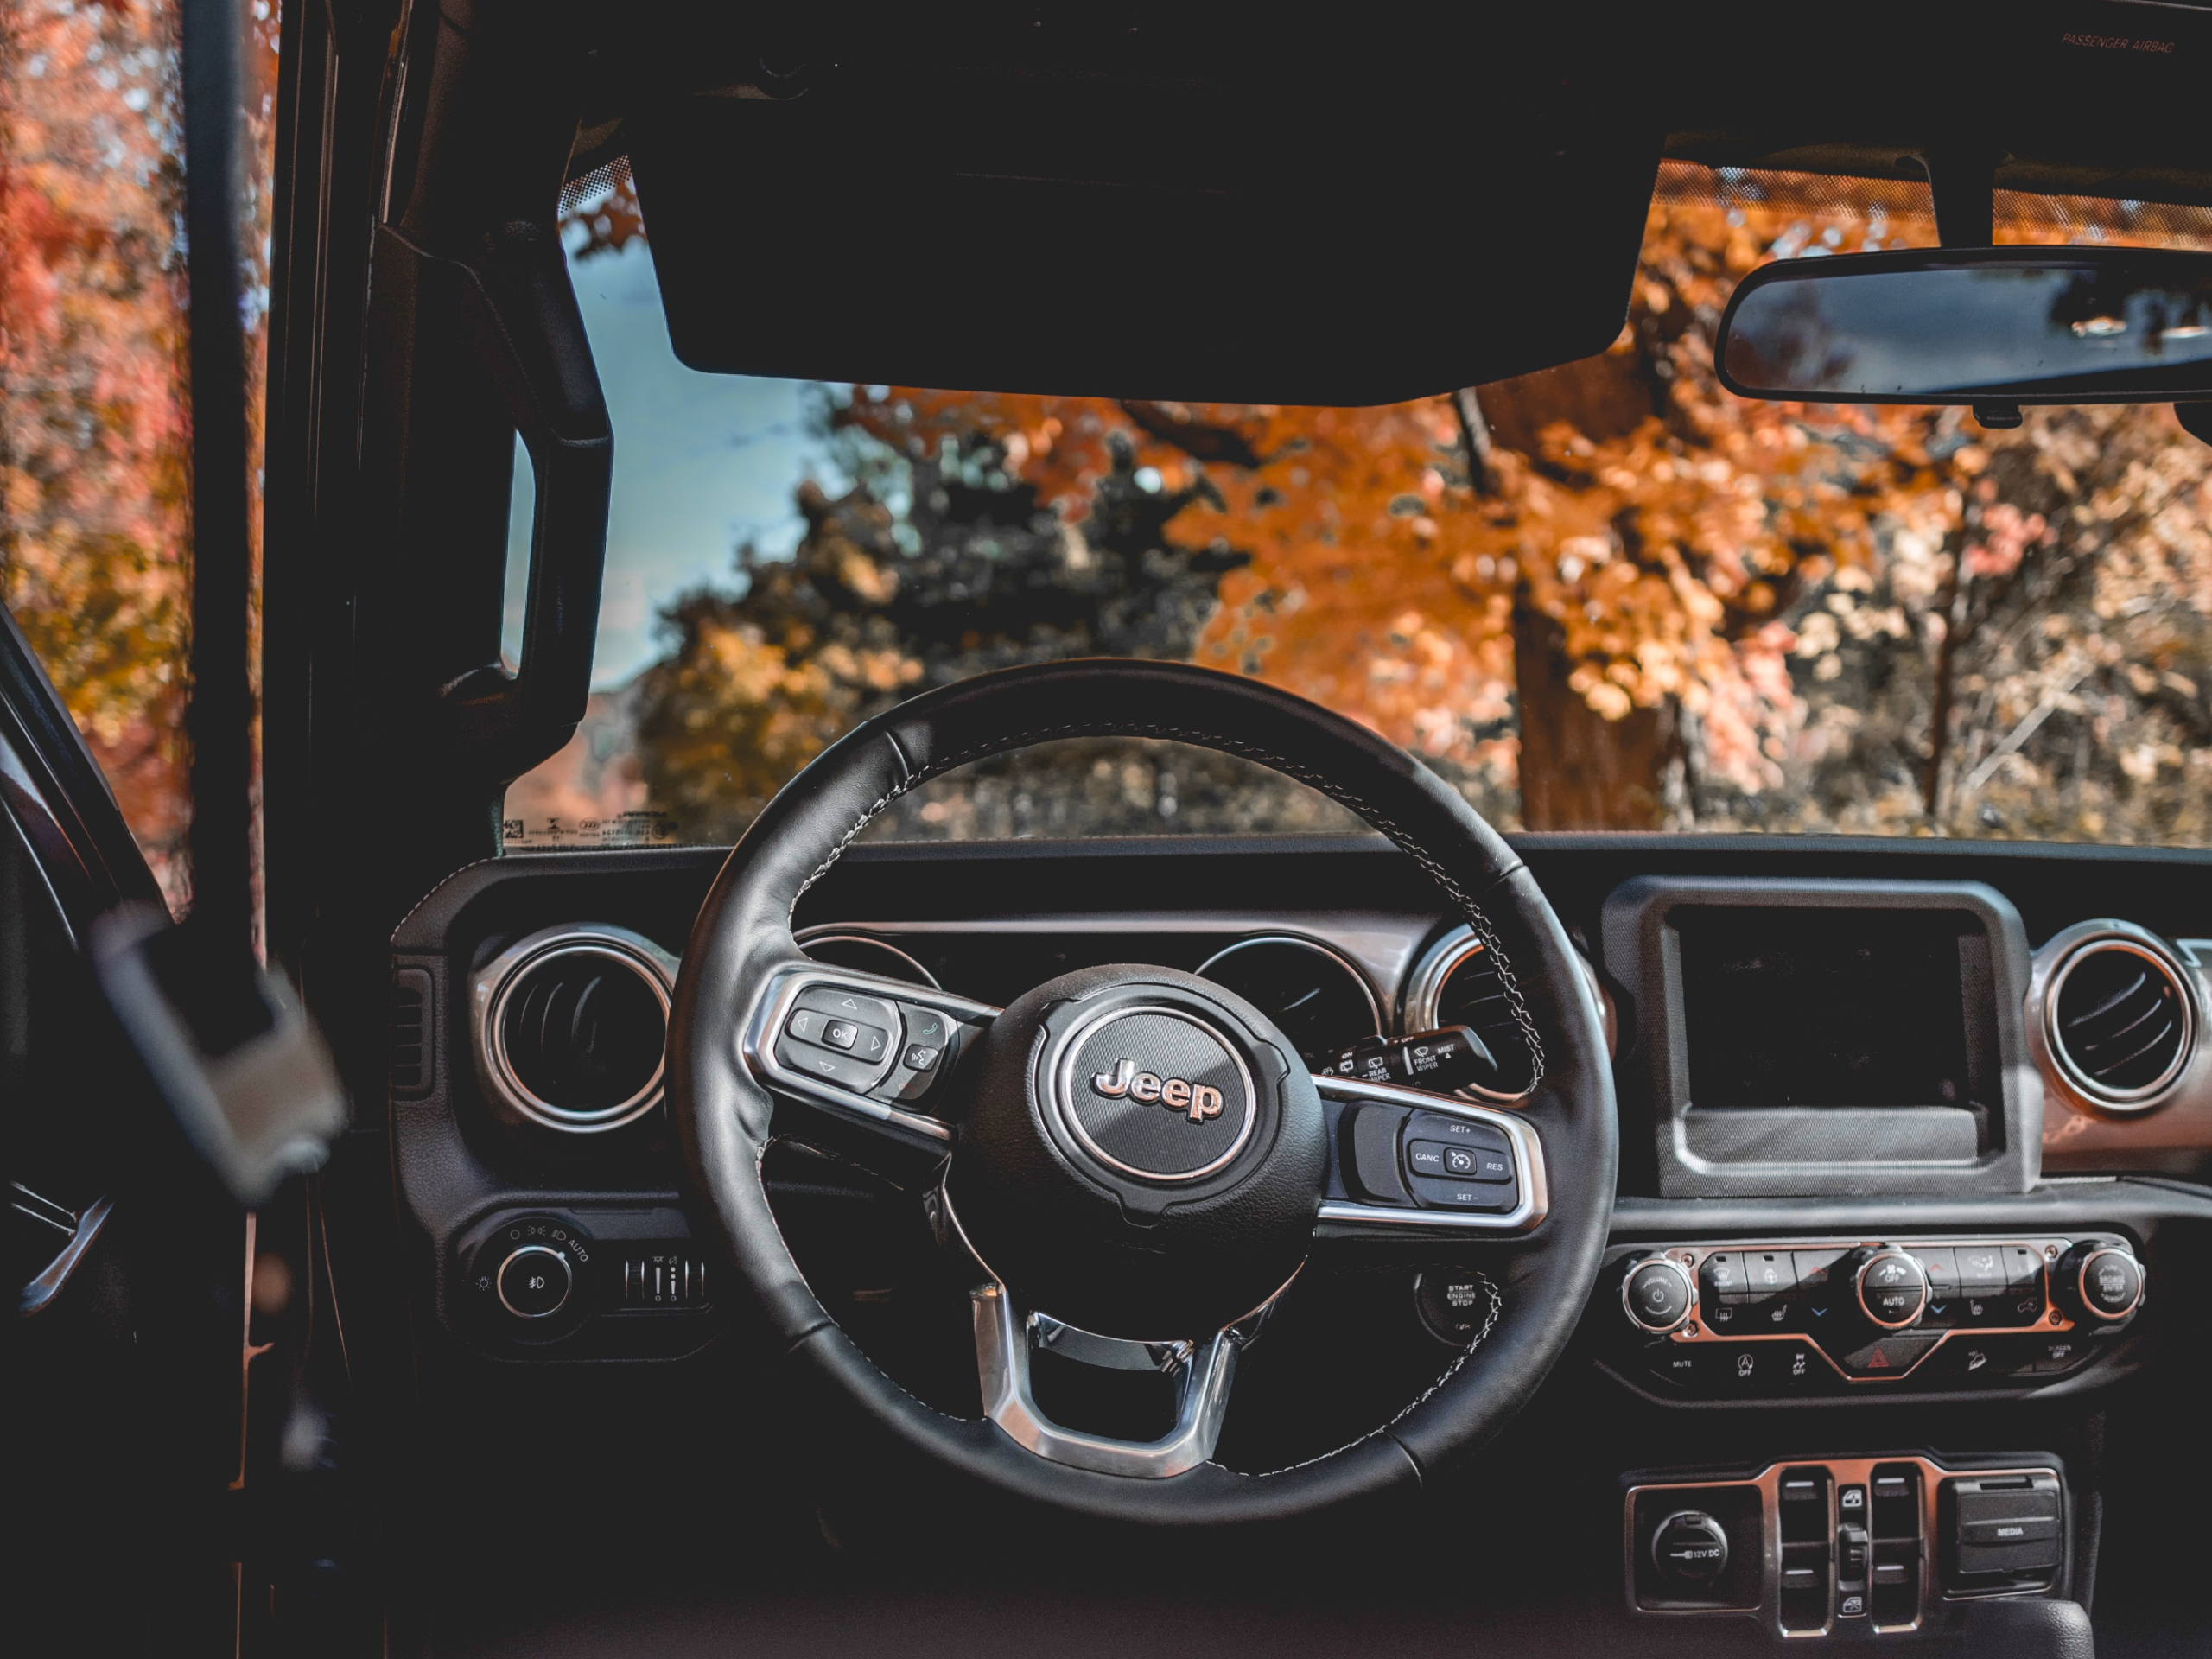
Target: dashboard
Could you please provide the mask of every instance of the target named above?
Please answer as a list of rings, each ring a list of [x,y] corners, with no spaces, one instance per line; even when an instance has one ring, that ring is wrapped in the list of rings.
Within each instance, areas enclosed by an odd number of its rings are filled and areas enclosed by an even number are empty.
[[[1728,837],[1535,836],[1516,842],[1567,926],[1605,1014],[1621,1117],[1622,1172],[1606,1268],[1546,1401],[1611,1423],[1586,1449],[1619,1496],[1618,1592],[1638,1617],[1726,1612],[1794,1636],[1921,1630],[1980,1598],[2071,1594],[2088,1516],[2080,1420],[2194,1336],[2203,1293],[2170,1251],[2211,1224],[2212,895],[2158,852]],[[1529,1068],[1488,955],[1408,860],[1379,839],[861,845],[804,898],[794,923],[810,957],[928,996],[779,1012],[778,1054],[927,1128],[965,1039],[961,1006],[988,1013],[1072,969],[1135,962],[1198,973],[1256,1004],[1316,1071],[1427,1090],[1443,1112],[1332,1109],[1331,1194],[1402,1207],[1405,1237],[1303,1280],[1253,1349],[1217,1455],[1229,1467],[1276,1467],[1370,1430],[1482,1338],[1502,1275],[1490,1255],[1530,1220],[1528,1164],[1510,1136],[1453,1147],[1415,1130],[1467,1106],[1510,1119]],[[423,1302],[460,1362],[505,1375],[620,1363],[670,1365],[745,1336],[713,1254],[694,1233],[663,1098],[662,1038],[690,925],[724,855],[690,850],[519,855],[461,871],[423,900],[393,938],[390,1128]],[[764,1169],[779,1223],[825,1306],[912,1394],[951,1413],[979,1414],[960,1290],[939,1274],[910,1203],[814,1134],[773,1145]],[[1981,1524],[2033,1508],[2032,1539]],[[2000,1441],[2031,1420],[2039,1440]]]

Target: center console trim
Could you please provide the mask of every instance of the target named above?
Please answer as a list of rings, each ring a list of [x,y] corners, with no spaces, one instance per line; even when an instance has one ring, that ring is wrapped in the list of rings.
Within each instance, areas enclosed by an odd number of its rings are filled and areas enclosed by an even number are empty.
[[[1872,1485],[1878,1465],[1915,1465],[1919,1471],[1921,1563],[1919,1611],[1909,1624],[1876,1624],[1869,1614],[1865,1628],[1878,1635],[1918,1631],[1942,1605],[1986,1599],[2063,1595],[2072,1561],[2070,1494],[2062,1498],[2061,1537],[2068,1541],[2060,1569],[2051,1585],[2041,1588],[1952,1591],[1939,1585],[1938,1508],[1942,1481],[1951,1478],[2051,1477],[2067,1495],[2065,1471],[2056,1461],[2013,1460],[1950,1466],[1922,1452],[1859,1457],[1813,1456],[1775,1460],[1751,1477],[1639,1478],[1630,1477],[1623,1495],[1623,1561],[1624,1593],[1630,1613],[1645,1617],[1707,1617],[1753,1614],[1772,1632],[1791,1641],[1834,1634],[1838,1618],[1834,1610],[1833,1576],[1829,1618],[1819,1630],[1788,1630],[1781,1624],[1781,1478],[1786,1471],[1822,1465],[1830,1472],[1828,1533],[1834,1536],[1836,1494],[1844,1484]],[[1639,1605],[1636,1591],[1636,1501],[1639,1495],[1749,1485],[1759,1489],[1761,1507],[1760,1587],[1757,1608],[1653,1608]]]

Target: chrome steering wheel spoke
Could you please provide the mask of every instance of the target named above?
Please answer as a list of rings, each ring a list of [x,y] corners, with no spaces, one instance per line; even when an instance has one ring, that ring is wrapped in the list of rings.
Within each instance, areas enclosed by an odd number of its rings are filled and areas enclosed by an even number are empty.
[[[1313,1083],[1336,1121],[1331,1190],[1319,1208],[1319,1237],[1404,1236],[1409,1229],[1512,1238],[1532,1232],[1544,1221],[1551,1202],[1542,1143],[1534,1125],[1518,1112],[1392,1084],[1317,1073]]]
[[[955,1139],[952,1075],[964,1051],[986,1032],[1001,1010],[931,988],[796,958],[767,975],[740,1033],[739,1047],[744,1066],[784,1104],[796,1107],[831,1133],[832,1150],[895,1180],[944,1159]]]
[[[1041,1459],[1092,1471],[1136,1478],[1166,1479],[1208,1462],[1218,1441],[1238,1358],[1276,1306],[1287,1282],[1259,1306],[1205,1338],[1128,1339],[1089,1332],[1037,1310],[1026,1309],[969,1246],[941,1185],[930,1195],[931,1217],[942,1242],[971,1262],[980,1279],[970,1293],[979,1379],[986,1416],[1014,1441]],[[1159,1440],[1139,1441],[1068,1427],[1052,1420],[1038,1404],[1032,1384],[1033,1360],[1040,1352],[1103,1370],[1162,1375],[1172,1381],[1178,1396],[1173,1425]]]

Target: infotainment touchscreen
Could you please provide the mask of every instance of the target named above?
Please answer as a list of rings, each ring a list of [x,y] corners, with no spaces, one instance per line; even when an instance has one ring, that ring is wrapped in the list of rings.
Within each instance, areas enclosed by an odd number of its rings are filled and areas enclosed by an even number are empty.
[[[1669,919],[1678,936],[1690,1101],[1697,1108],[1970,1106],[1974,1091],[1969,1072],[1969,1027],[1961,948],[1986,950],[1982,932],[1957,911],[1694,907],[1675,909]]]

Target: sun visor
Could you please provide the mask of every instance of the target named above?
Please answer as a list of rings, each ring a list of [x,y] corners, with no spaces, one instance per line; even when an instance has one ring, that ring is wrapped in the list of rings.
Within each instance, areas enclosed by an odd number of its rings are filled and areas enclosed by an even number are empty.
[[[1367,105],[1317,112],[1300,127],[1276,111],[1265,129],[1203,111],[1027,111],[1002,119],[952,93],[918,109],[824,88],[785,103],[741,95],[690,95],[625,129],[676,355],[698,371],[857,382],[1192,401],[1353,405],[1398,401],[1519,374],[1602,352],[1623,326],[1662,138],[1656,126],[1629,135],[1592,118],[1529,124],[1525,103],[1495,132],[1432,105],[1414,119]]]

